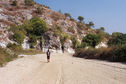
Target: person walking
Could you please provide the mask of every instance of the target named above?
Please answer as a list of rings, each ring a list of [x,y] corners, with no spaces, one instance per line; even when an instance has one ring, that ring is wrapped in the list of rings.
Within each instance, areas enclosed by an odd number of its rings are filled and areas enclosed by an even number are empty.
[[[46,53],[47,55],[47,62],[50,62],[50,50],[48,49]]]
[[[64,53],[64,45],[60,48],[62,48],[62,52]]]

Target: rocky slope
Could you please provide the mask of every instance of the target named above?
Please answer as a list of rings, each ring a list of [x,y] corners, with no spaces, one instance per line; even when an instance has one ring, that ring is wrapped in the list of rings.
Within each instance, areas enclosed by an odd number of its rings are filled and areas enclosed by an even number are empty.
[[[51,30],[45,33],[44,37],[45,39],[45,44],[42,44],[46,47],[50,45],[56,49],[60,50],[61,49],[61,45],[59,36],[55,36],[53,31],[56,29],[53,27],[60,27],[62,31],[69,35],[71,35],[77,37],[78,41],[82,36],[84,36],[89,32],[93,32],[97,31],[90,28],[84,24],[82,24],[78,22],[73,19],[71,19],[60,13],[54,11],[43,5],[42,5],[35,3],[34,6],[25,6],[24,0],[18,0],[18,5],[16,6],[10,5],[12,4],[12,0],[0,0],[0,44],[2,47],[6,47],[6,45],[10,42],[11,42],[8,38],[9,35],[7,30],[11,25],[16,24],[24,24],[22,23],[26,20],[32,19],[31,18],[36,15],[45,20],[48,26]],[[72,48],[71,49],[72,42],[71,40],[67,40],[69,41],[65,42],[65,50],[71,52]],[[24,41],[23,48],[27,49],[28,48],[29,48],[28,44],[28,40],[26,38]],[[43,8],[41,9],[42,13],[41,14],[37,13],[37,8],[39,7]],[[41,49],[39,47],[39,46],[35,48]]]

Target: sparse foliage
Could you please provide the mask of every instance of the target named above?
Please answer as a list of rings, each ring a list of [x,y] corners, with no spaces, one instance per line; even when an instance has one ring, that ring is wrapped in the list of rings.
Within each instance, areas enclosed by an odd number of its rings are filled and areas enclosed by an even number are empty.
[[[94,23],[93,22],[89,22],[88,26],[89,24],[89,27],[94,27]]]
[[[69,17],[67,18],[72,19],[72,16],[68,13],[63,14],[66,16],[64,17]]]
[[[85,21],[84,20],[84,17],[82,16],[78,16],[78,20],[81,22]]]
[[[34,0],[25,0],[25,5],[28,6],[33,6],[34,4]]]
[[[104,27],[100,27],[100,30],[105,31],[105,28]]]
[[[77,39],[77,38],[73,36],[72,38],[71,36],[72,44],[73,49],[76,49],[80,44],[80,43]]]

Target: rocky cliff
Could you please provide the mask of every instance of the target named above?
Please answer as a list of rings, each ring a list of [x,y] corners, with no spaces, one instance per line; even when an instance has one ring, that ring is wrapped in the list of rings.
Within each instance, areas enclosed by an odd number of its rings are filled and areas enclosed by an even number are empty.
[[[49,46],[50,46],[55,50],[61,50],[61,45],[60,38],[54,31],[58,29],[59,29],[66,34],[76,37],[78,40],[79,42],[80,40],[80,38],[84,36],[88,33],[90,32],[94,32],[94,34],[96,30],[91,29],[90,27],[85,24],[77,22],[76,20],[72,19],[69,18],[65,16],[65,15],[58,12],[56,12],[43,5],[41,5],[36,3],[35,2],[33,6],[26,6],[24,2],[24,0],[18,0],[16,6],[13,6],[12,3],[13,0],[0,0],[0,46],[5,47],[9,42],[13,42],[7,37],[9,37],[8,30],[9,27],[15,24],[19,25],[25,23],[23,22],[32,18],[32,17],[36,15],[38,16],[45,21],[47,25],[50,29],[50,30],[45,33],[44,36],[45,42],[44,40],[43,49],[44,50]],[[69,52],[73,52],[72,47],[72,43],[71,39],[70,39],[65,42],[65,50]],[[26,49],[30,47],[29,46],[28,39],[25,39],[24,42],[25,43],[21,45]],[[41,13],[38,13],[38,7],[41,8]],[[38,45],[35,46],[37,47],[35,48],[40,49],[40,46]],[[39,44],[40,44],[39,40],[38,43]]]

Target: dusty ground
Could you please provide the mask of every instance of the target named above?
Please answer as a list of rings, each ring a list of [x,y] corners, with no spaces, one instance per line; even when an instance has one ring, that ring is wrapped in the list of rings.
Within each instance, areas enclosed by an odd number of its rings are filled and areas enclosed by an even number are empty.
[[[0,84],[126,84],[126,64],[117,63],[113,63],[101,61],[93,60],[88,60],[72,57],[71,55],[67,54],[52,54],[51,59],[52,59],[50,63],[46,63],[46,55],[41,55],[25,56],[22,58],[16,60],[9,63],[4,67],[0,68]]]

